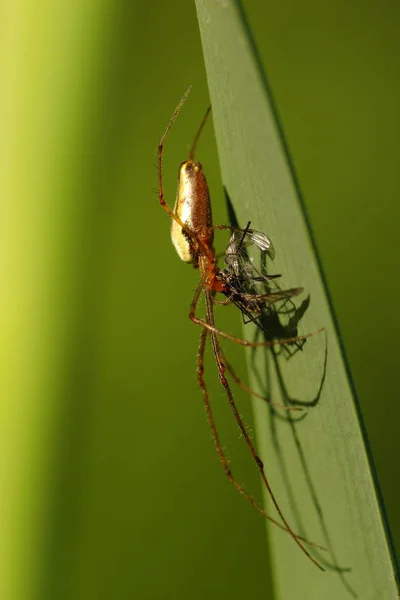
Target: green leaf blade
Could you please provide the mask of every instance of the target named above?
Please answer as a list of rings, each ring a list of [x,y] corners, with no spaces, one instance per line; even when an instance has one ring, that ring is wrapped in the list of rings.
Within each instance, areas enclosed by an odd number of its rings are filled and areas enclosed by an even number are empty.
[[[362,424],[354,392],[301,203],[299,191],[272,105],[269,91],[241,13],[234,2],[196,1],[213,111],[223,181],[242,227],[250,219],[253,226],[267,233],[273,240],[277,253],[274,270],[282,275],[285,286],[304,286],[311,299],[310,307],[301,322],[300,335],[325,327],[327,336],[326,374],[320,400],[301,423],[292,425],[272,419],[268,409],[258,401],[254,401],[258,445],[276,496],[292,527],[308,538],[327,547],[327,552],[315,554],[326,565],[327,573],[319,573],[314,565],[303,557],[291,539],[276,528],[268,528],[274,559],[275,580],[279,598],[397,598],[396,572],[366,449]],[[315,397],[324,375],[325,339],[320,333],[308,341],[301,356],[276,366],[272,360],[265,366],[265,353],[259,352],[251,369],[252,383],[262,389],[268,388],[274,401],[280,401],[285,387],[288,396],[308,400]]]

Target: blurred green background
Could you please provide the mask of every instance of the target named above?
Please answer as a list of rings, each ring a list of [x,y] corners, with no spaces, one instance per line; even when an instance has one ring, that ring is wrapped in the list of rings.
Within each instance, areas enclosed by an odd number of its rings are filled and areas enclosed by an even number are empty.
[[[185,88],[192,83],[194,88],[166,144],[165,183],[167,198],[174,203],[177,167],[184,158],[209,100],[194,5],[188,2],[149,3],[93,0],[90,4],[3,0],[0,29],[1,109],[0,173],[3,191],[0,216],[2,381],[0,442],[2,471],[0,589],[1,598],[161,598],[270,597],[269,566],[263,520],[225,481],[212,442],[194,372],[199,331],[186,317],[199,274],[178,260],[169,238],[169,221],[159,206],[156,194],[156,144]],[[398,312],[400,286],[396,280],[399,179],[398,175],[400,8],[395,1],[317,3],[312,1],[279,3],[247,0],[244,6],[272,86],[300,180],[359,395],[395,539],[400,542],[397,423],[399,412],[396,373],[400,327]],[[258,498],[258,477],[243,448],[210,360],[206,366],[221,434],[240,481]],[[210,182],[215,223],[227,220],[211,123],[197,149]],[[237,313],[226,310],[218,323],[232,332],[241,330]],[[244,373],[244,357],[240,349],[228,345],[231,361]],[[238,393],[240,408],[250,422],[246,396]]]

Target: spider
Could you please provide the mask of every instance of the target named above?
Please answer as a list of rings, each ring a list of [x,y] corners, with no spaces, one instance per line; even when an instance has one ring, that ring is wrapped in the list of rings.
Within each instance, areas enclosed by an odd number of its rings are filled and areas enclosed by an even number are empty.
[[[303,544],[320,547],[295,533],[282,512],[267,477],[262,460],[259,456],[236,406],[227,376],[228,371],[236,383],[252,394],[265,400],[270,401],[254,392],[242,383],[226,360],[219,341],[220,336],[245,347],[268,346],[280,344],[280,340],[253,342],[237,338],[217,328],[215,324],[214,304],[235,304],[252,320],[270,303],[290,297],[302,290],[298,288],[262,295],[247,285],[243,288],[243,283],[246,279],[246,261],[241,259],[239,250],[249,242],[268,246],[269,253],[274,252],[268,237],[248,228],[243,230],[227,225],[213,225],[209,190],[202,166],[194,157],[196,146],[212,107],[209,106],[195,137],[187,159],[179,165],[177,194],[174,210],[167,203],[164,196],[162,165],[165,141],[190,91],[190,86],[177,106],[158,145],[158,194],[160,204],[171,218],[171,236],[173,244],[181,260],[199,269],[200,280],[191,303],[189,315],[190,320],[201,327],[199,348],[197,358],[197,379],[202,392],[206,414],[220,462],[227,477],[233,485],[264,517],[289,534],[302,551],[319,569],[324,570]],[[219,377],[246,444],[259,470],[263,483],[269,494],[281,522],[266,513],[235,478],[232,473],[217,431],[204,376],[204,357],[207,337],[210,337]],[[235,239],[226,250],[227,269],[220,270],[214,246],[214,229],[231,230]],[[202,293],[205,299],[205,318],[197,317],[196,310]],[[307,338],[312,334],[284,340],[286,344]],[[225,300],[220,301],[215,298],[217,293],[225,295]],[[243,236],[241,245],[236,236]]]

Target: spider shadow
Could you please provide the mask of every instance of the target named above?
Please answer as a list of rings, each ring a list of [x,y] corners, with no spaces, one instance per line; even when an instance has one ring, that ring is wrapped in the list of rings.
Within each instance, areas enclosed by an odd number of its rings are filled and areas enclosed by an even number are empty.
[[[286,494],[297,530],[301,535],[307,538],[306,530],[290,479],[290,471],[285,460],[280,438],[281,428],[284,422],[289,428],[309,496],[323,535],[323,542],[329,556],[325,553],[313,548],[313,553],[326,570],[334,572],[339,576],[342,584],[351,597],[358,598],[347,579],[347,574],[352,568],[341,567],[332,540],[318,493],[317,486],[312,477],[308,464],[305,451],[299,435],[300,422],[307,418],[307,410],[299,417],[294,417],[290,410],[283,415],[273,406],[269,406],[269,428],[274,449]],[[298,353],[306,352],[308,339],[299,340],[270,346],[265,353],[265,358],[260,370],[256,360],[259,355],[256,347],[251,350],[251,368],[260,390],[264,388],[265,395],[269,397],[269,389],[265,389],[274,375],[283,403],[287,406],[296,406],[311,410],[319,404],[323,391],[326,378],[328,358],[327,334],[324,331],[325,349],[320,380],[315,395],[309,399],[302,399],[291,396],[287,388],[281,362],[296,360]],[[290,298],[279,305],[269,305],[257,320],[254,341],[274,342],[273,341],[297,338],[299,324],[309,308],[312,299],[308,295],[297,308]],[[225,194],[230,222],[234,227],[240,227],[230,199],[225,189]],[[261,267],[263,275],[267,275],[267,266],[265,262]]]

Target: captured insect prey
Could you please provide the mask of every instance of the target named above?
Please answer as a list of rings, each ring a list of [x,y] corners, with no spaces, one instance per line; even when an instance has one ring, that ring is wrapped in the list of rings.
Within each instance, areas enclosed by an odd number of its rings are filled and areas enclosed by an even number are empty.
[[[213,225],[209,191],[202,165],[194,158],[196,146],[211,109],[209,107],[202,121],[186,160],[178,168],[178,189],[174,210],[168,205],[164,197],[163,178],[163,158],[165,141],[191,89],[189,87],[176,108],[158,145],[158,192],[160,204],[171,218],[171,238],[179,256],[183,261],[199,268],[200,280],[191,303],[189,317],[192,322],[200,326],[200,341],[197,359],[197,379],[202,392],[207,417],[220,462],[226,475],[233,485],[263,516],[292,537],[304,553],[319,569],[324,570],[305,545],[322,548],[295,533],[282,512],[272,490],[261,460],[236,406],[228,376],[237,384],[251,394],[273,405],[289,410],[297,410],[279,405],[253,391],[243,384],[227,361],[219,339],[224,338],[245,347],[265,347],[304,340],[313,334],[278,340],[252,342],[235,337],[216,327],[213,306],[235,304],[244,317],[257,324],[262,315],[276,303],[292,298],[301,292],[302,288],[281,289],[273,283],[280,275],[268,275],[265,270],[258,271],[247,251],[253,246],[263,257],[273,258],[274,252],[271,240],[264,234],[251,228],[249,223],[244,230],[228,225]],[[219,378],[248,449],[258,469],[265,487],[277,512],[277,517],[273,518],[261,507],[235,478],[231,470],[216,428],[209,396],[204,377],[204,355],[208,335],[210,338]],[[225,267],[220,269],[214,246],[214,230],[227,230],[231,232],[231,238],[225,252]],[[202,319],[197,314],[198,302],[203,293],[205,301],[205,315]],[[217,299],[217,294],[221,294],[221,300]]]
[[[225,268],[220,273],[228,288],[222,292],[241,310],[243,317],[247,317],[249,321],[253,322],[263,329],[263,325],[258,319],[270,311],[273,305],[280,301],[288,300],[302,292],[303,288],[293,288],[282,290],[275,282],[281,275],[269,275],[266,271],[265,257],[274,258],[275,254],[271,240],[262,232],[250,229],[250,221],[244,230],[233,230],[230,241],[225,251]],[[254,264],[254,257],[249,255],[248,250],[253,246],[260,251],[261,257],[261,273]]]

